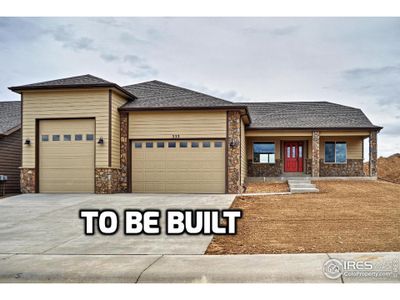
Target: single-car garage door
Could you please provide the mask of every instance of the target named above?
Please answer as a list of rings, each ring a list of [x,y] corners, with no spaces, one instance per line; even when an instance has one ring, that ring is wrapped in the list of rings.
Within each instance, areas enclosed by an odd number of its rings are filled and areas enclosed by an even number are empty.
[[[159,141],[147,140],[149,141],[132,141],[132,192],[179,193],[225,193],[225,140],[198,140],[176,141],[167,140]]]
[[[41,120],[39,124],[39,188],[41,193],[65,193],[94,192],[94,171],[95,149],[94,135],[95,133],[95,121],[92,119],[76,119],[74,120]]]

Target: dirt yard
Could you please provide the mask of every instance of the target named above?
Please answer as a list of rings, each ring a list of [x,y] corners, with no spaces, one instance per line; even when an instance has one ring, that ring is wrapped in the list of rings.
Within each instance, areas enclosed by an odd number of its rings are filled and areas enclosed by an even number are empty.
[[[262,182],[258,182],[256,183],[249,183],[246,185],[246,189],[245,193],[263,193],[282,192],[287,192],[289,191],[288,184],[286,183],[274,183]]]
[[[274,253],[351,252],[400,251],[400,185],[382,181],[328,181],[316,182],[321,193],[271,196],[257,196],[237,197],[231,207],[243,209],[243,218],[238,221],[238,234],[234,236],[215,236],[208,248],[206,254],[251,254]]]

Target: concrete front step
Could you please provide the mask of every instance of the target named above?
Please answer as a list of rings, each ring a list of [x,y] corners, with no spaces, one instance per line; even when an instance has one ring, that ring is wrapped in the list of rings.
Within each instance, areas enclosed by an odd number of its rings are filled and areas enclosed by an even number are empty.
[[[308,193],[319,192],[319,191],[314,184],[311,183],[311,180],[302,178],[303,179],[295,179],[297,180],[292,179],[288,180],[288,183],[290,192],[295,193]]]
[[[292,193],[309,193],[318,192],[320,191],[316,188],[291,188],[290,191]]]
[[[314,188],[316,187],[315,184],[305,183],[301,183],[303,184],[291,184],[290,187],[293,188]]]

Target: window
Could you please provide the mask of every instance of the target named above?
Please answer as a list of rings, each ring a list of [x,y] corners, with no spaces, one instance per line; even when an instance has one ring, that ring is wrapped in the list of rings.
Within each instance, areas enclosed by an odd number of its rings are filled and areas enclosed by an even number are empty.
[[[71,141],[71,135],[64,135],[64,141]]]
[[[146,142],[146,148],[153,148],[153,142]]]
[[[263,143],[259,142],[261,143],[254,143],[253,146],[253,161],[257,163],[265,163],[274,164],[275,162],[275,144],[273,143]],[[288,152],[290,155],[290,149],[289,147]]]
[[[164,142],[157,142],[157,148],[164,148]]]
[[[94,139],[94,135],[92,134],[86,134],[86,140],[89,141],[93,141]]]
[[[346,163],[347,159],[347,147],[346,142],[325,142],[325,162],[328,163]]]
[[[142,148],[142,143],[140,142],[135,142],[135,148]]]
[[[82,134],[76,134],[75,137],[75,141],[82,141]]]
[[[168,142],[168,147],[171,148],[176,148],[176,142]]]
[[[60,141],[60,135],[53,135],[52,137],[52,141]]]
[[[222,142],[219,141],[214,143],[215,148],[222,148],[222,144],[223,146]]]
[[[180,148],[187,148],[188,144],[187,142],[180,142]]]
[[[210,148],[210,142],[203,142],[203,148]]]
[[[47,135],[42,135],[41,139],[44,143],[45,142],[49,141],[49,136]]]
[[[199,142],[191,142],[191,147],[194,148],[198,148],[199,146]]]

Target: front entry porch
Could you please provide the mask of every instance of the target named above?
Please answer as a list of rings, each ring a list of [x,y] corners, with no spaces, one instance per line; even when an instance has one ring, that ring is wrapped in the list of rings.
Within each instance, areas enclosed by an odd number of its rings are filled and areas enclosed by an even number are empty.
[[[296,130],[288,131],[268,130],[246,131],[247,176],[251,181],[251,178],[261,178],[263,182],[266,178],[281,178],[285,180],[292,177],[304,177],[317,178],[322,177],[337,178],[346,177],[350,178],[359,177],[369,177],[376,178],[376,131],[339,131],[323,130],[319,131],[313,130],[305,131]],[[369,152],[370,164],[372,164],[372,171],[368,174],[364,174],[364,139],[369,138],[370,151]]]

